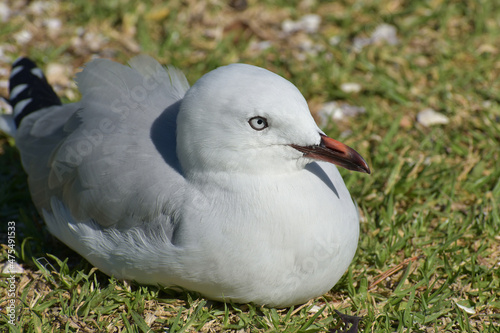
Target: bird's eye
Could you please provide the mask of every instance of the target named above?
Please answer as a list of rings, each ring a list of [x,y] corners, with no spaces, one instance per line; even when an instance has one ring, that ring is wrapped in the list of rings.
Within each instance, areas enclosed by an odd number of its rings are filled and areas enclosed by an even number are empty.
[[[248,122],[253,129],[259,131],[260,131],[268,127],[267,119],[263,117],[257,116],[257,117],[250,118]]]

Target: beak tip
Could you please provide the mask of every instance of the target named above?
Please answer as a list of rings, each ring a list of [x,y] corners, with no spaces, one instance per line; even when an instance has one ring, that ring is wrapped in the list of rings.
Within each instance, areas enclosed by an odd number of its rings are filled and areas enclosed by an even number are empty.
[[[364,159],[363,159],[362,168],[363,172],[367,174],[371,174],[371,170],[370,168]]]

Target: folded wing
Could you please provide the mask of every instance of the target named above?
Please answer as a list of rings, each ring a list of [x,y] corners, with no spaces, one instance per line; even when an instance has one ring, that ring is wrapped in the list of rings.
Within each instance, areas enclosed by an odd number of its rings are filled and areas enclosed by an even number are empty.
[[[29,181],[34,202],[40,210],[50,210],[50,198],[54,196],[67,206],[76,220],[92,219],[104,227],[128,228],[157,219],[160,215],[174,216],[180,204],[185,183],[176,155],[176,119],[180,102],[189,86],[183,74],[173,67],[165,68],[148,56],[138,56],[130,61],[130,67],[102,59],[92,61],[77,77],[77,83],[82,95],[81,102],[59,106],[54,106],[31,114],[23,120],[17,134],[16,140],[20,149],[24,167],[29,175]]]

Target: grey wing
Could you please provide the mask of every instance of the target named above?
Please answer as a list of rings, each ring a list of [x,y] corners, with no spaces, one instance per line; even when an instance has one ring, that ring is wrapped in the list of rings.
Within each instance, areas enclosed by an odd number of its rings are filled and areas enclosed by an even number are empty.
[[[176,120],[180,102],[189,86],[183,74],[175,68],[164,68],[150,57],[140,56],[131,60],[129,67],[107,60],[96,60],[87,65],[85,69],[77,75],[77,83],[82,94],[81,102],[61,106],[56,106],[32,113],[24,119],[17,133],[16,140],[21,152],[23,164],[28,174],[33,199],[38,209],[50,211],[50,198],[55,196],[68,207],[75,220],[93,220],[105,227],[127,228],[156,219],[161,215],[173,216],[181,203],[185,186],[185,181],[177,159],[175,138]]]

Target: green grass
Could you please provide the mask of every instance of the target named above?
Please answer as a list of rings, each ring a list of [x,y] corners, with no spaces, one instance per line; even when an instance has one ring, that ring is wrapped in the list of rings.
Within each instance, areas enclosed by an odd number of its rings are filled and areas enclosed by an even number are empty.
[[[325,332],[339,327],[339,318],[334,309],[364,317],[360,328],[368,332],[500,332],[500,115],[500,4],[496,1],[377,1],[299,2],[291,8],[287,1],[251,2],[245,12],[234,11],[223,2],[187,1],[101,1],[58,2],[41,14],[32,14],[27,7],[0,25],[0,46],[11,60],[22,54],[30,55],[43,68],[54,61],[74,70],[98,54],[123,62],[136,53],[135,44],[165,64],[173,64],[184,70],[191,84],[212,68],[238,61],[262,66],[281,74],[297,85],[309,102],[313,114],[325,101],[336,100],[367,108],[367,113],[328,125],[324,131],[360,151],[372,169],[372,176],[341,171],[362,213],[360,241],[356,257],[341,281],[327,294],[299,308],[272,309],[247,305],[211,302],[194,293],[130,284],[105,276],[48,234],[31,201],[14,141],[4,135],[0,137],[0,238],[6,243],[7,221],[16,221],[17,261],[26,271],[17,277],[17,326],[7,326],[5,313],[7,276],[0,277],[0,327],[13,332],[104,332],[108,331],[201,332],[231,331],[248,332]],[[305,13],[316,13],[323,17],[320,32],[310,35],[299,33],[284,38],[280,34],[281,20],[299,18]],[[392,46],[385,43],[370,45],[355,53],[352,49],[353,37],[367,37],[382,22],[396,26],[400,43]],[[417,112],[430,107],[450,118],[449,124],[426,128],[416,122]],[[96,48],[89,41],[77,45],[78,27],[103,37]],[[45,33],[43,18],[60,17],[64,28],[53,34]],[[316,54],[303,53],[298,46],[305,38],[322,47]],[[362,91],[354,95],[340,91],[340,85],[347,82],[361,83]],[[66,102],[75,100],[75,87],[68,85],[57,90]],[[25,28],[34,34],[28,44],[20,45],[14,35]],[[257,50],[249,46],[266,38],[273,43],[267,50]],[[379,275],[392,269],[397,270],[374,285]],[[7,262],[6,246],[0,253],[0,263]],[[339,45],[329,45],[331,36],[339,36]],[[471,315],[456,304],[474,309]],[[7,70],[10,66],[7,60],[0,67]],[[7,0],[12,8],[17,2]]]

